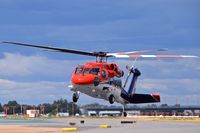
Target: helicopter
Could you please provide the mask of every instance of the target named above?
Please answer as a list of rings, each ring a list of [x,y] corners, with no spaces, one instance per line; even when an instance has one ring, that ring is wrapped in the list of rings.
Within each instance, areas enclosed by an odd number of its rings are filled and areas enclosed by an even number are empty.
[[[141,54],[143,53],[156,52],[167,51],[167,49],[142,50],[133,51],[129,52],[119,52],[115,53],[103,52],[102,51],[98,52],[91,52],[61,48],[55,47],[51,47],[44,45],[37,45],[33,44],[16,42],[5,41],[1,43],[10,44],[24,46],[37,48],[59,52],[75,54],[96,57],[96,61],[91,62],[87,62],[83,65],[75,67],[71,79],[71,84],[67,87],[73,92],[72,99],[75,104],[80,97],[80,93],[83,93],[89,96],[96,98],[107,100],[111,105],[115,102],[119,103],[123,105],[123,116],[128,116],[125,110],[125,106],[128,104],[152,103],[160,102],[160,94],[142,94],[136,93],[136,82],[141,73],[138,68],[133,65],[130,67],[126,67],[128,70],[128,74],[123,85],[121,79],[124,75],[124,71],[115,63],[108,63],[108,58],[114,57],[117,58],[131,58],[135,59],[142,58],[196,58],[199,56],[189,55],[179,55],[159,54],[151,55],[145,54]],[[131,76],[132,74],[132,79],[130,80],[130,84],[127,91],[126,90],[127,84]]]

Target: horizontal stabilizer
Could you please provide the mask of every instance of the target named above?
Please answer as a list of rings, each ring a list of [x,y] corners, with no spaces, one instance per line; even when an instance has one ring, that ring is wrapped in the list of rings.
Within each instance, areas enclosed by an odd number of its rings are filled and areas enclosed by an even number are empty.
[[[121,95],[121,97],[128,101],[130,103],[138,104],[139,103],[151,103],[160,102],[160,95],[156,94],[134,94],[130,95],[124,90],[122,90]]]

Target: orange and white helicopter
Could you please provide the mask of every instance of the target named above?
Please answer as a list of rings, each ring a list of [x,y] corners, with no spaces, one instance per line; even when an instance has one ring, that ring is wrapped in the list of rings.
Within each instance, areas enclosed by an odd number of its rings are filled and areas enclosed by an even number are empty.
[[[136,86],[135,88],[137,78],[141,75],[140,71],[132,65],[130,68],[126,68],[129,70],[128,75],[123,86],[120,78],[124,76],[124,72],[114,63],[108,63],[106,59],[110,57],[123,58],[136,58],[134,59],[141,58],[195,58],[198,56],[188,55],[144,55],[140,53],[152,52],[167,51],[164,49],[150,50],[146,50],[127,52],[114,53],[102,52],[88,52],[69,49],[62,48],[52,47],[41,45],[36,45],[23,43],[13,42],[2,42],[4,43],[17,45],[33,47],[38,48],[60,52],[68,53],[77,54],[96,57],[96,62],[88,62],[84,64],[86,65],[76,67],[72,75],[71,81],[71,85],[68,86],[69,89],[74,92],[72,98],[75,103],[78,101],[80,93],[83,93],[92,97],[107,100],[111,105],[115,102],[121,103],[123,105],[124,116],[126,116],[125,105],[130,103],[134,104],[143,103],[149,103],[160,102],[160,95],[156,94],[140,94],[136,93]],[[132,74],[132,78],[127,92],[126,89],[125,90],[128,80]]]

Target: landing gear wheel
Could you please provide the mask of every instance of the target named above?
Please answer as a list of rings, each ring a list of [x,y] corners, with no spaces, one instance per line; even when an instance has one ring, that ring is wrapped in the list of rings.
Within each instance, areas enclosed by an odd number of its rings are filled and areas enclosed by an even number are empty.
[[[75,104],[77,102],[79,98],[78,94],[74,93],[72,99]]]
[[[94,79],[94,86],[98,86],[100,82],[100,79],[96,77]]]
[[[109,97],[109,103],[112,104],[115,102],[115,97],[111,94]]]
[[[127,117],[127,112],[123,112],[123,116],[126,117]]]

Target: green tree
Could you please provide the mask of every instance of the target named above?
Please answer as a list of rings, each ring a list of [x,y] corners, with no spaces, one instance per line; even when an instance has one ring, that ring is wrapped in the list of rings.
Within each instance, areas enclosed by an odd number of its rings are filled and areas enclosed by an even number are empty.
[[[43,104],[44,108],[44,113],[47,114],[53,112],[54,108],[53,108],[52,104],[46,103]]]
[[[91,108],[104,108],[104,105],[100,105],[99,103],[90,103],[92,104],[88,104],[83,106],[82,107],[86,109]]]
[[[0,112],[3,112],[3,108],[0,102]]]
[[[8,108],[9,106],[8,114],[19,113],[17,114],[21,113],[21,106],[14,100],[15,101],[10,101],[6,104],[5,104]],[[13,113],[13,111],[14,111],[14,112]]]
[[[61,99],[63,98],[60,99],[53,102],[53,106],[56,110],[58,112],[68,112],[68,107],[69,109],[68,104],[68,103],[66,99]]]

